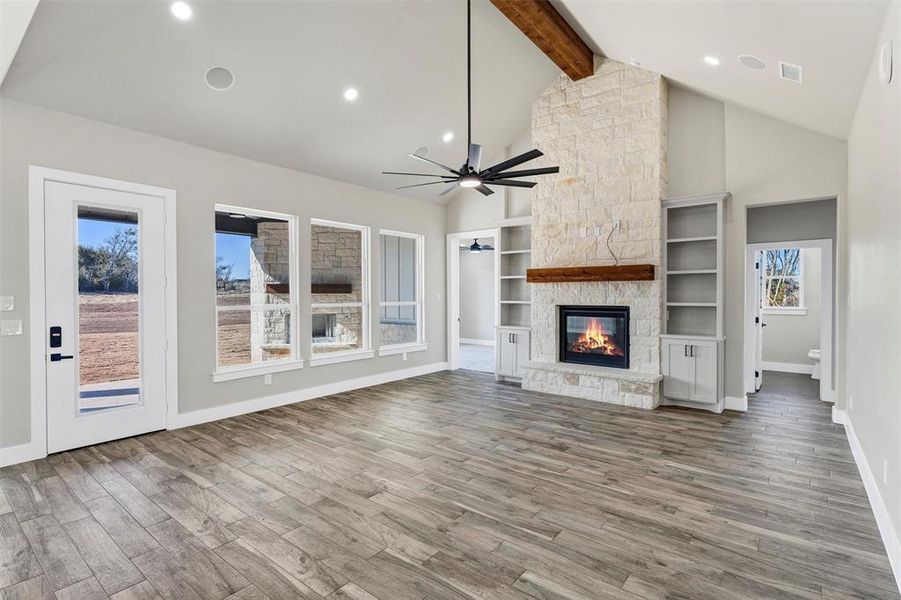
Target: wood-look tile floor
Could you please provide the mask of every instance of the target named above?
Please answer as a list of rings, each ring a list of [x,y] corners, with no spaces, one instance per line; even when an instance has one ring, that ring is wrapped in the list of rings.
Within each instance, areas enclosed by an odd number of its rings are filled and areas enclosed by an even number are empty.
[[[3,598],[115,599],[304,598],[404,600],[478,598],[548,599],[589,598],[819,598],[898,598],[881,540],[842,428],[831,424],[829,406],[804,395],[804,382],[771,373],[747,414],[710,414],[670,408],[648,412],[528,392],[477,373],[459,371],[431,375],[175,431],[162,432],[91,447],[0,470],[0,590]]]

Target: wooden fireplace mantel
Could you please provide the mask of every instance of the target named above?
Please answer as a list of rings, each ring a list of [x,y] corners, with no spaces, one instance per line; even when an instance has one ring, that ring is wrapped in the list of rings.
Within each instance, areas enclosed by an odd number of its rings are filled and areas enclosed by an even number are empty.
[[[533,283],[586,282],[631,281],[649,281],[654,279],[655,273],[655,266],[651,264],[630,264],[632,265],[567,267],[559,268],[533,268],[527,269],[527,283]]]

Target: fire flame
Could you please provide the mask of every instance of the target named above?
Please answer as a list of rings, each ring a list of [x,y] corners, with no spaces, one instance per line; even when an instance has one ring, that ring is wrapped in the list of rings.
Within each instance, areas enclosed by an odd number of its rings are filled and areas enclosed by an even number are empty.
[[[610,356],[624,356],[624,352],[614,341],[611,334],[607,333],[604,328],[601,320],[593,318],[589,320],[588,325],[576,341],[572,343],[570,349],[575,352],[587,353],[604,354]]]

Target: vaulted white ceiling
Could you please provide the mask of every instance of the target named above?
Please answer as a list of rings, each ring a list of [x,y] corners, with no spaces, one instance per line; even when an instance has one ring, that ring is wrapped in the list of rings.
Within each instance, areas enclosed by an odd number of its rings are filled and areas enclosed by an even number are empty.
[[[863,82],[871,61],[888,2],[881,1],[685,1],[681,0],[635,1],[613,0],[596,1],[574,0],[554,0],[559,9],[598,53],[626,63],[636,58],[643,68],[664,74],[668,79],[711,96],[745,106],[786,121],[846,139]],[[777,61],[803,65],[805,78],[801,84],[779,79]],[[768,65],[764,71],[751,70],[737,62],[740,53],[760,57]],[[713,68],[702,61],[708,55],[718,58],[722,65]]]
[[[270,163],[388,191],[413,179],[380,175],[383,170],[428,172],[429,166],[404,156],[423,145],[429,147],[429,157],[457,167],[465,160],[465,3],[459,0],[412,2],[356,0],[305,2],[202,2],[189,0],[195,10],[191,21],[174,20],[167,2],[44,1],[40,4],[0,92],[10,98]],[[474,141],[485,145],[485,156],[496,156],[530,123],[531,101],[552,82],[559,70],[487,1],[473,4]],[[203,80],[206,69],[220,64],[235,72],[235,86],[224,92],[211,90]],[[400,192],[434,201],[445,201],[451,196],[437,197],[441,185]],[[345,103],[342,92],[350,85],[360,90],[357,102]],[[449,145],[440,139],[449,130],[456,136]]]

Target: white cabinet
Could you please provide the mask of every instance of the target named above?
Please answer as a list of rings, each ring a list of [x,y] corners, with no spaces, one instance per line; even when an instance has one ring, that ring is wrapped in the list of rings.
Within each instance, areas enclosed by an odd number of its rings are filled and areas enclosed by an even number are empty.
[[[530,334],[528,329],[522,328],[510,328],[498,327],[497,332],[496,348],[497,360],[496,375],[498,379],[510,378],[520,380],[523,375],[523,368],[529,360],[529,352]]]
[[[663,394],[666,399],[702,405],[720,405],[723,399],[721,378],[723,355],[721,341],[691,338],[666,337],[661,340],[661,350],[663,381]]]

